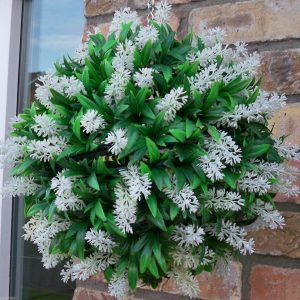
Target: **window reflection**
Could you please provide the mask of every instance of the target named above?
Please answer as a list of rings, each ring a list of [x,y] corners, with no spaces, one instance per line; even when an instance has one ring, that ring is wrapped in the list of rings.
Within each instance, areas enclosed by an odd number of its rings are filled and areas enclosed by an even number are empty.
[[[19,84],[19,112],[23,107],[27,106],[34,97],[35,88],[35,84],[39,76],[49,70],[54,68],[53,63],[61,60],[63,56],[67,54],[72,55],[81,42],[85,20],[84,17],[84,0],[24,0],[24,11],[23,15],[21,60]],[[21,199],[14,199],[13,208],[13,235],[14,239],[12,247],[11,276],[11,296],[16,299],[59,300],[72,299],[74,289],[74,285],[67,285],[60,281],[60,268],[49,270],[44,269],[41,262],[41,258],[34,245],[25,241],[21,238],[22,232],[22,227],[24,223],[23,212],[23,205]]]

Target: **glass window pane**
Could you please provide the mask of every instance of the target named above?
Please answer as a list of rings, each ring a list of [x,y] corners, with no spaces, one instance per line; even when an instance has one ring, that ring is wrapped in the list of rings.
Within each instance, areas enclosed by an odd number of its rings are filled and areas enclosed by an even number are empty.
[[[84,15],[84,0],[25,0],[24,3],[21,56],[19,98],[19,111],[30,103],[34,96],[35,83],[40,75],[53,68],[53,63],[62,59],[63,55],[69,54],[71,57],[81,42],[85,22]],[[60,279],[60,272],[61,266],[52,270],[47,270],[43,268],[40,255],[35,246],[28,242],[24,242],[21,237],[22,233],[22,227],[24,223],[22,199],[14,199],[13,224],[13,235],[14,239],[12,247],[11,276],[11,296],[17,299],[41,299],[45,300],[50,299],[56,300],[65,299],[72,299],[74,288],[74,284],[64,284]]]

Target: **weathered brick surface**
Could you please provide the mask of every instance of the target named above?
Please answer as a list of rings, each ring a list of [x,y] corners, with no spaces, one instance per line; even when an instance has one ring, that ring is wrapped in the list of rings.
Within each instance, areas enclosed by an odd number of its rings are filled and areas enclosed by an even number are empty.
[[[82,287],[77,287],[74,293],[73,300],[116,300],[116,299],[105,292],[89,289]]]
[[[90,0],[85,0],[85,15],[88,17],[96,16],[101,15],[114,13],[114,11],[122,7],[126,7],[128,3],[128,0],[98,0],[94,1]]]
[[[289,95],[296,94],[300,94],[300,49],[292,49],[294,50],[278,51],[266,51],[261,53],[262,64],[260,70],[264,77],[262,88],[268,91],[275,91]],[[300,27],[299,30],[300,33]]]
[[[255,1],[249,1],[217,5],[213,6],[195,8],[190,14],[189,19],[189,25],[197,32],[202,29],[219,26],[226,30],[228,34],[226,40],[227,44],[240,40],[248,42],[275,40],[300,37],[300,0],[286,0],[282,1],[268,0],[257,0]]]
[[[282,255],[294,258],[300,258],[300,213],[288,212],[283,212],[286,224],[283,229],[272,230],[268,229],[261,230],[252,232],[249,233],[249,237],[253,237],[255,241],[255,252],[261,254],[268,254],[276,256]]]
[[[143,9],[147,8],[147,0],[129,0],[129,4],[133,6],[134,8],[139,9]],[[168,3],[173,4],[186,4],[191,2],[193,0],[169,0]]]
[[[258,265],[253,268],[251,274],[251,300],[298,300],[300,297],[300,284],[299,286],[300,269],[280,268],[269,266],[262,265]]]
[[[242,268],[241,263],[233,262],[230,267],[229,273],[225,276],[220,276],[215,273],[209,273],[205,272],[197,276],[201,293],[200,294],[200,299],[215,300],[237,300],[241,299],[241,278]],[[161,285],[160,290],[166,292],[170,293],[179,294],[179,292],[174,284],[171,280],[167,280]]]

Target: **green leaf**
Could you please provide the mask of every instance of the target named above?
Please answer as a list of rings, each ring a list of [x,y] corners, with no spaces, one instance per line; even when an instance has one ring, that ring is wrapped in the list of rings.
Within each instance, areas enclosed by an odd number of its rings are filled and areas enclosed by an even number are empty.
[[[204,101],[203,109],[206,110],[212,106],[216,101],[218,97],[219,93],[219,88],[220,84],[218,82],[214,82],[212,86],[209,94],[205,102]]]
[[[208,132],[213,139],[217,142],[221,141],[220,140],[220,133],[216,127],[211,125],[206,125],[208,130]]]
[[[132,258],[131,258],[128,271],[128,277],[129,285],[131,289],[135,289],[136,287],[137,282],[138,278],[138,269],[135,260]]]
[[[119,35],[119,42],[122,43],[125,41],[130,30],[133,22],[128,22],[130,23],[124,24],[123,23],[122,27],[121,31]]]
[[[146,144],[150,159],[151,164],[152,163],[156,161],[160,158],[160,152],[157,146],[156,145],[150,138],[146,137]]]
[[[185,141],[186,137],[186,132],[182,130],[178,129],[171,129],[170,131],[171,133],[178,141],[183,142]]]
[[[148,218],[150,222],[156,226],[161,229],[161,230],[166,232],[167,230],[164,220],[159,210],[157,210],[157,214],[155,218],[151,215],[148,215]]]
[[[142,55],[141,55],[143,66],[147,66],[148,62],[149,63],[152,47],[152,42],[149,40],[144,47],[142,51]]]
[[[260,145],[253,145],[244,149],[243,157],[246,158],[254,158],[262,155],[266,153],[270,149],[271,145],[269,144],[262,144]]]
[[[104,53],[111,49],[113,47],[117,44],[117,41],[113,39],[110,40],[109,40],[103,45],[102,49]]]
[[[170,202],[170,217],[172,222],[176,217],[178,214],[180,209],[178,205],[172,202]]]
[[[153,276],[158,279],[159,277],[158,269],[155,261],[154,257],[151,257],[150,262],[148,265],[148,269]]]
[[[143,273],[145,272],[150,262],[151,258],[151,252],[152,252],[150,247],[150,243],[148,243],[144,248],[141,254],[140,261],[140,272]]]
[[[100,200],[96,201],[96,203],[94,209],[96,216],[100,218],[101,220],[105,222],[106,220],[107,222],[107,219],[103,210]]]
[[[41,211],[45,211],[44,210],[48,205],[49,204],[44,202],[42,203],[37,203],[31,206],[29,210],[27,211],[26,216],[27,217],[31,217],[37,213]]]
[[[78,100],[83,107],[87,109],[91,109],[98,110],[98,107],[96,103],[95,103],[91,100],[85,96],[80,94],[78,94],[77,97]]]
[[[100,188],[97,177],[94,171],[88,178],[87,180],[87,184],[94,189],[99,191],[100,189]]]
[[[13,168],[11,172],[10,173],[11,176],[21,175],[22,174],[27,170],[37,161],[29,157],[25,161]]]
[[[194,123],[188,119],[186,119],[185,129],[186,131],[186,138],[190,138],[192,135],[196,127]]]
[[[168,270],[166,262],[163,256],[162,255],[161,250],[161,246],[159,242],[157,241],[155,241],[153,248],[153,252],[156,259],[156,260],[161,268],[166,274]]]
[[[151,194],[147,199],[146,201],[149,208],[154,218],[156,217],[157,213],[157,199],[155,195],[153,194]]]
[[[82,80],[83,84],[86,89],[86,90],[90,90],[91,88],[90,83],[90,79],[88,70],[87,66],[85,66],[82,74]]]

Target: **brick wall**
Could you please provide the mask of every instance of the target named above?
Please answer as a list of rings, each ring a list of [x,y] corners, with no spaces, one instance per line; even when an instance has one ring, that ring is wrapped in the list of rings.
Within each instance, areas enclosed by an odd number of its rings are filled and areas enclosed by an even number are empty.
[[[261,53],[262,61],[261,71],[264,76],[263,88],[266,90],[282,92],[288,96],[288,106],[274,116],[275,127],[274,131],[276,135],[289,134],[288,141],[292,143],[300,144],[300,0],[254,0],[250,1],[218,0],[172,0],[173,10],[171,24],[181,38],[192,27],[196,32],[200,28],[220,26],[225,29],[228,34],[226,43],[232,43],[238,40],[246,41],[251,49]],[[215,274],[202,273],[198,278],[201,291],[201,299],[228,300],[293,300],[300,299],[300,286],[298,282],[300,277],[300,196],[287,199],[279,194],[276,198],[279,207],[286,219],[286,225],[284,229],[275,231],[263,230],[251,233],[256,241],[256,251],[254,255],[245,257],[239,262],[233,262],[226,278],[219,277]],[[86,0],[85,13],[87,20],[86,31],[97,25],[102,29],[104,33],[108,31],[110,21],[114,10],[124,6],[129,6],[139,11],[139,14],[143,20],[147,14],[146,7],[147,0],[99,0],[95,3]],[[106,286],[100,273],[97,277],[85,282],[78,282],[74,296],[74,300],[89,300],[114,299],[106,294]],[[145,288],[139,289],[133,299],[146,299],[177,300],[186,298],[179,295],[172,282],[167,281],[162,283],[158,290],[154,291]],[[295,162],[288,162],[295,165]]]

